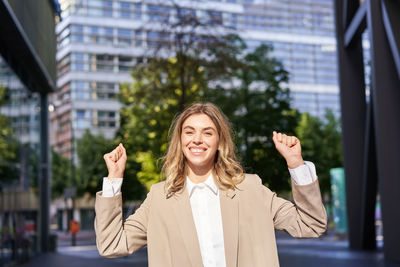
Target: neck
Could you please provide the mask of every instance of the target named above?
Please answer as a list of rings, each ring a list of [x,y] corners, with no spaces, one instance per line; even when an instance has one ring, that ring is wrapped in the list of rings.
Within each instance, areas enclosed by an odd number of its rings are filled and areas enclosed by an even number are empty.
[[[213,170],[212,166],[210,167],[198,167],[190,166],[188,163],[187,168],[187,175],[192,182],[198,184],[196,183],[201,183],[207,180],[207,179],[212,172]]]

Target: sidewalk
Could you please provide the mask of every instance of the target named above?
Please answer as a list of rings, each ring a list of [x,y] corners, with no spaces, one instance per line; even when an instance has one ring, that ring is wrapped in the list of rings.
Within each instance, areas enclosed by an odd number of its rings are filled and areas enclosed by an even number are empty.
[[[376,267],[400,267],[400,264],[392,264],[384,262],[384,256],[381,248],[373,252],[365,252],[353,251],[348,249],[348,242],[344,240],[339,240],[334,236],[330,235],[317,239],[295,239],[290,237],[284,233],[277,233],[277,241],[279,256],[281,267]],[[25,264],[20,266],[33,267],[88,267],[93,266],[97,267],[110,266],[117,267],[121,266],[140,267],[147,267],[147,250],[145,248],[129,256],[120,258],[108,259],[100,257],[97,251],[94,241],[92,233],[82,233],[77,238],[78,242],[76,247],[69,246],[70,240],[68,236],[60,234],[60,244],[56,253],[50,253],[37,256],[33,258],[29,264]],[[91,242],[93,244],[82,245],[82,244]]]
[[[363,251],[355,251],[349,249],[347,240],[339,240],[333,235],[327,236],[317,239],[296,239],[288,237],[285,233],[279,233],[277,236],[277,243],[279,256],[281,267],[301,267],[305,266],[310,267],[322,267],[377,267],[400,267],[400,264],[391,264],[384,261],[384,255],[381,247],[376,251],[367,252]]]
[[[107,267],[111,266],[116,267],[128,266],[133,267],[147,267],[147,250],[143,249],[130,256],[126,257],[111,259],[103,258],[99,255],[95,246],[78,246],[74,247],[69,247],[61,248],[55,253],[42,254],[32,259],[30,263],[21,265],[16,265],[4,266],[8,267],[14,266],[29,267],[88,267],[92,266],[97,267]]]
[[[95,244],[95,232],[92,230],[85,230],[78,232],[76,235],[76,244],[79,245],[88,245]],[[63,231],[59,231],[55,232],[57,236],[58,247],[71,246],[71,233]]]

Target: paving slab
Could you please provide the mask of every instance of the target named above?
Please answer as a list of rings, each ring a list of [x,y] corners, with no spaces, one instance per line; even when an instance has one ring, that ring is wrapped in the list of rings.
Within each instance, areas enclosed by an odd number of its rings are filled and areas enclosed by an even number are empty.
[[[377,251],[365,252],[350,250],[346,240],[339,240],[337,237],[330,235],[317,239],[296,239],[289,237],[285,234],[277,233],[277,240],[278,250],[281,267],[400,267],[400,264],[389,263],[385,261],[381,243]],[[147,248],[142,249],[132,255],[126,257],[111,259],[102,258],[98,253],[93,240],[82,240],[78,246],[68,246],[68,242],[60,242],[63,244],[57,248],[57,252],[39,255],[32,258],[30,262],[19,266],[34,267],[101,267],[110,266],[117,267],[121,266],[140,267],[147,267]],[[16,266],[16,264],[3,265],[6,267]]]

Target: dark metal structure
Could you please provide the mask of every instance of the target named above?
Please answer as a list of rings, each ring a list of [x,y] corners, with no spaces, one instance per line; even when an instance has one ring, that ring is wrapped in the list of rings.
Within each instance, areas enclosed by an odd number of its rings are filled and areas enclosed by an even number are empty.
[[[376,248],[375,232],[375,210],[376,198],[378,191],[380,197],[383,223],[384,251],[386,260],[393,262],[400,262],[400,195],[399,191],[400,187],[399,167],[400,135],[400,84],[400,0],[337,0],[335,4],[335,12],[342,115],[343,145],[346,180],[346,190],[350,247],[354,249],[368,250]],[[371,63],[371,81],[369,99],[366,93],[366,88],[363,57],[362,34],[367,30],[370,45]]]
[[[55,13],[59,12],[58,4],[54,1],[46,0],[0,0],[0,53],[20,79],[31,91],[40,92],[40,146],[39,187],[40,193],[39,228],[39,246],[42,252],[47,252],[49,249],[49,211],[50,197],[49,182],[50,178],[49,161],[48,104],[48,94],[56,89],[56,58]]]

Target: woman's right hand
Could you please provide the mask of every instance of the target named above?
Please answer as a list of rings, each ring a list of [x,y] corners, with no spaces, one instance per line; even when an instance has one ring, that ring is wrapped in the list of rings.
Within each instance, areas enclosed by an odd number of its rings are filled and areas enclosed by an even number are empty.
[[[114,150],[109,153],[105,154],[104,155],[103,157],[106,163],[108,171],[108,178],[123,178],[123,174],[125,169],[126,163],[127,158],[126,151],[122,144],[120,143]]]

